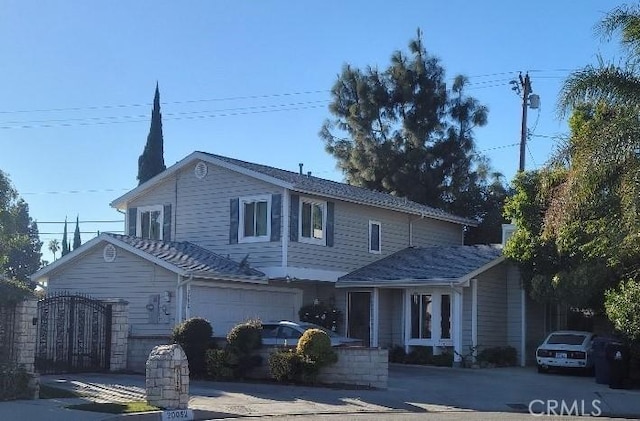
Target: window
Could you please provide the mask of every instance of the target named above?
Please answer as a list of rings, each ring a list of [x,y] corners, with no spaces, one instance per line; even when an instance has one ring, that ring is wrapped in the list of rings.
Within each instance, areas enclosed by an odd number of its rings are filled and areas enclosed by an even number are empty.
[[[136,235],[144,239],[161,240],[163,239],[163,206],[151,206],[149,207],[142,207],[138,208]]]
[[[430,339],[432,328],[431,324],[432,314],[432,298],[430,294],[411,294],[411,339]]]
[[[241,242],[264,241],[269,241],[270,235],[270,196],[260,196],[240,199],[240,211],[239,238]]]
[[[326,215],[326,203],[324,202],[314,201],[303,199],[301,200],[300,215],[300,240],[302,241],[321,244],[325,245]]]
[[[441,297],[441,339],[451,339],[451,296],[448,294],[443,294]]]
[[[380,222],[374,221],[369,221],[369,253],[381,254],[381,226]]]

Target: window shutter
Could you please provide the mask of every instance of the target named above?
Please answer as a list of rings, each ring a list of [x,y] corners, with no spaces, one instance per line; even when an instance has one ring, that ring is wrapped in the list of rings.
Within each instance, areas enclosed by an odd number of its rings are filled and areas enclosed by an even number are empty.
[[[166,204],[168,205],[164,205],[163,212],[163,237],[162,237],[164,241],[171,241],[172,214],[172,208],[171,204]]]
[[[281,226],[282,204],[282,194],[273,194],[271,200],[271,241],[279,241],[281,238]]]
[[[137,208],[133,207],[135,208],[129,208],[128,211],[128,227],[127,234],[134,237],[136,236],[137,216]]]
[[[327,202],[327,210],[326,233],[326,244],[329,248],[334,246],[334,202]]]
[[[229,240],[229,244],[237,244],[238,242],[239,213],[239,199],[230,199],[230,217]]]
[[[289,232],[290,234],[290,240],[297,242],[298,240],[298,230],[299,208],[299,195],[293,195],[293,193],[290,197],[290,222],[289,220],[290,226]]]

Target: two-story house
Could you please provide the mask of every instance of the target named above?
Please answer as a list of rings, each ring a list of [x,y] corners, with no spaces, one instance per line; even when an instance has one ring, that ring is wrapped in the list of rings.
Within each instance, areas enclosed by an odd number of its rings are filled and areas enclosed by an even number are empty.
[[[49,291],[83,292],[97,298],[120,298],[128,301],[130,326],[128,352],[128,368],[140,371],[151,347],[166,341],[174,325],[196,315],[210,320],[216,336],[224,336],[232,326],[248,318],[297,320],[300,307],[316,300],[334,303],[346,316],[340,333],[361,339],[370,346],[410,346],[454,347],[457,359],[472,346],[513,345],[524,363],[525,349],[539,339],[538,327],[525,321],[538,310],[526,297],[517,272],[504,261],[499,248],[488,246],[463,246],[464,231],[476,222],[395,196],[303,174],[196,151],[153,178],[113,201],[111,205],[125,215],[125,235],[104,233],[33,275],[32,280],[47,283]]]

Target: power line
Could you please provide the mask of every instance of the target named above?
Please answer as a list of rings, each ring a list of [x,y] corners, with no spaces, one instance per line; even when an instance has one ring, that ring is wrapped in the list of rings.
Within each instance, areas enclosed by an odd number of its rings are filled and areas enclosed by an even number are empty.
[[[32,192],[20,193],[20,195],[36,195],[49,194],[53,195],[64,194],[77,194],[94,193],[113,192],[128,191],[132,188],[121,188],[119,189],[96,189],[80,190],[58,191],[36,192]]]
[[[124,220],[88,220],[82,221],[82,220],[77,223],[124,223]],[[39,221],[35,221],[38,225],[47,224],[63,224],[67,221]],[[73,223],[73,221],[69,221],[68,223]]]
[[[64,235],[64,232],[41,232],[43,233],[39,233],[39,235]],[[79,233],[84,234],[95,234],[99,231],[82,231]],[[120,230],[120,231],[109,230],[108,232],[112,233],[122,233],[125,231]],[[106,232],[108,231],[100,231],[102,232]]]

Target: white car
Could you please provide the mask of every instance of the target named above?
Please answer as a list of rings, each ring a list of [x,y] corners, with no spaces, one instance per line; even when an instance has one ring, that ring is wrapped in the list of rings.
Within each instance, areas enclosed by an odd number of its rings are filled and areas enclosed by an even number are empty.
[[[293,347],[297,345],[299,339],[306,330],[314,328],[322,330],[329,336],[332,346],[358,346],[362,345],[362,341],[358,339],[343,337],[330,330],[315,324],[303,322],[279,321],[274,322],[262,322],[262,341],[263,345],[281,346],[289,346]]]
[[[536,350],[536,359],[539,372],[546,372],[550,369],[557,368],[563,368],[580,369],[586,371],[593,368],[592,346],[592,342],[595,336],[592,332],[567,330],[552,332]]]

